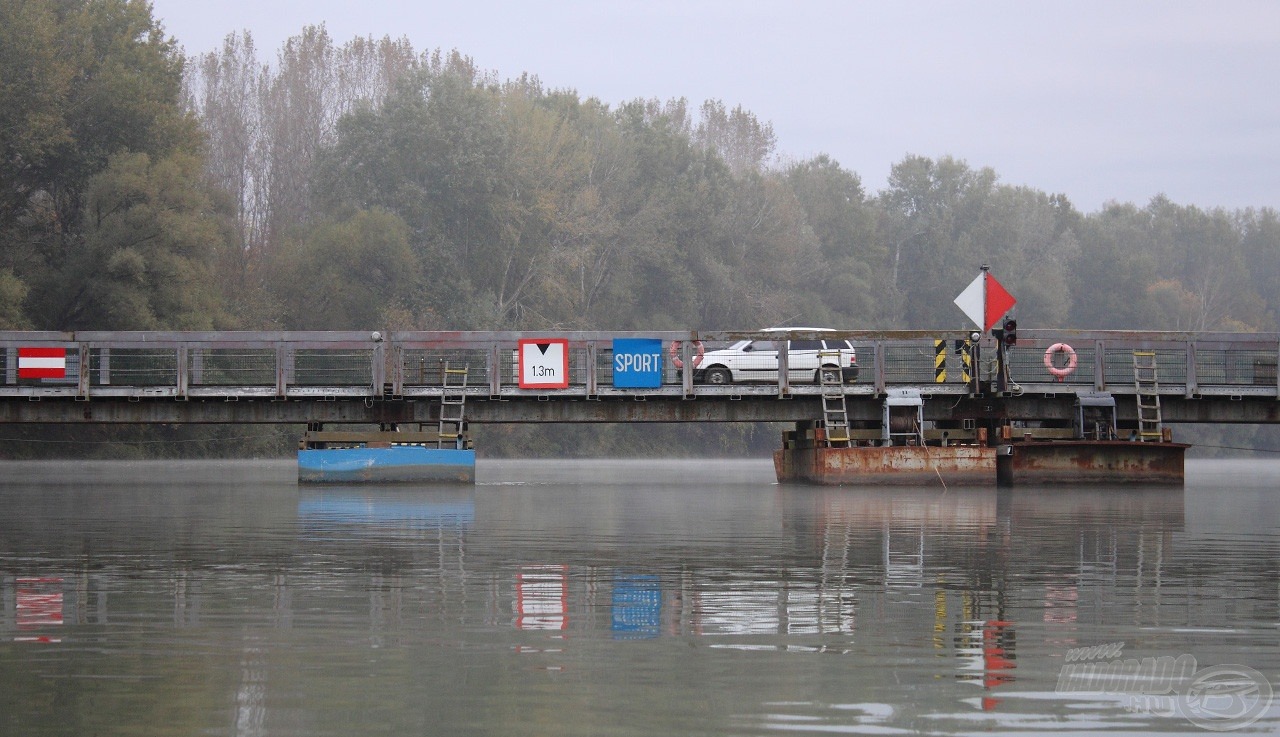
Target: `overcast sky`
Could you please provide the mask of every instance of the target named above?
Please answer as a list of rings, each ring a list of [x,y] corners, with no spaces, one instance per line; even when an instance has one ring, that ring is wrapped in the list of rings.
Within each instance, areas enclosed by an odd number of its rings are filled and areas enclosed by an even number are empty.
[[[992,167],[1003,182],[1066,195],[1081,211],[1094,212],[1110,199],[1143,205],[1161,192],[1177,203],[1226,208],[1280,207],[1280,7],[1276,0],[1080,0],[988,2],[669,0],[464,0],[460,2],[311,0],[153,0],[154,14],[191,55],[216,50],[228,33],[249,30],[264,61],[272,60],[283,41],[309,24],[324,24],[339,45],[356,36],[407,37],[418,50],[455,48],[505,79],[529,72],[550,88],[568,88],[615,105],[634,98],[688,98],[695,108],[709,98],[744,107],[774,126],[780,155],[802,159],[824,152],[861,177],[870,194],[883,188],[891,166],[909,154],[963,158],[973,168]]]

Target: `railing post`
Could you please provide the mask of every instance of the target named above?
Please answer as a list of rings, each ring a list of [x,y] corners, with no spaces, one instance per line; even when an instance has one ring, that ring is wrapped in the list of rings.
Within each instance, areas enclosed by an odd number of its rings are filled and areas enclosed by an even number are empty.
[[[1095,340],[1094,345],[1094,384],[1095,390],[1100,392],[1106,390],[1105,367],[1105,345],[1103,340]]]
[[[586,385],[585,389],[587,397],[594,397],[597,393],[597,347],[595,341],[588,341],[586,348]]]
[[[695,337],[692,333],[689,339],[681,341],[681,360],[684,366],[681,370],[682,392],[684,397],[689,398],[694,395],[693,384],[693,374],[695,368],[692,363],[692,358],[694,354],[694,347]]]
[[[85,343],[80,343],[77,348],[79,355],[80,368],[77,380],[77,394],[79,398],[86,399],[89,397],[91,362],[91,352],[89,344]],[[108,383],[106,374],[104,373],[102,384]],[[109,369],[103,368],[105,373]],[[105,354],[103,360],[106,360]]]
[[[393,397],[402,397],[405,377],[404,372],[405,367],[404,348],[402,344],[398,342],[393,343],[391,350],[392,362],[391,372],[392,392]]]
[[[371,392],[372,396],[381,396],[384,392],[386,375],[385,364],[386,356],[385,343],[380,339],[375,339],[372,354],[371,379]]]
[[[292,351],[287,343],[281,341],[276,344],[275,350],[276,396],[283,399],[287,392],[287,387],[292,377]]]
[[[502,367],[500,349],[496,340],[489,345],[487,370],[490,386],[490,396],[494,398],[500,396],[501,390],[501,373]]]
[[[782,340],[775,341],[775,350],[777,358],[778,374],[778,382],[779,398],[786,398],[789,394],[789,352],[787,348],[789,344],[789,339],[784,337]]]
[[[1198,393],[1198,380],[1196,367],[1197,363],[1197,344],[1193,341],[1188,341],[1186,345],[1187,364],[1186,369],[1186,386],[1185,397],[1190,398]]]
[[[206,349],[202,347],[197,347],[192,354],[189,355],[190,365],[190,382],[195,385],[200,387],[204,382],[204,369]]]
[[[189,350],[187,344],[181,344],[177,347],[176,358],[177,366],[176,387],[177,397],[185,399],[187,394],[188,384],[188,370]]]
[[[99,385],[106,386],[111,384],[110,371],[110,348],[104,347],[99,350]],[[82,355],[82,363],[91,354],[87,348]]]
[[[887,395],[886,380],[886,371],[885,348],[884,342],[877,340],[873,345],[874,356],[873,361],[873,379],[877,395]],[[975,365],[973,369],[975,378],[978,374],[979,366]]]

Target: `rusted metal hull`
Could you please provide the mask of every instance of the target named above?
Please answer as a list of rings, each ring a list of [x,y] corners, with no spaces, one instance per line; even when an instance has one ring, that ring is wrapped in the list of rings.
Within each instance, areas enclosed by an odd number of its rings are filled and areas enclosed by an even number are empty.
[[[998,478],[1002,485],[1085,484],[1146,484],[1181,485],[1184,481],[1184,462],[1187,445],[1178,443],[1150,443],[1123,441],[1064,440],[1020,442],[1002,446],[999,458]]]
[[[886,485],[905,486],[1000,485],[1008,486],[1079,485],[1182,485],[1184,477],[1186,443],[1076,440],[1039,440],[1008,443],[995,447],[971,445],[935,446],[864,446],[844,448],[823,447],[822,430],[784,434],[784,447],[774,452],[775,471],[779,482],[830,485]]]
[[[994,485],[996,480],[997,454],[994,448],[975,446],[899,446],[877,447],[866,446],[845,448],[816,447],[784,448],[774,452],[775,472],[780,483],[795,482],[828,485],[891,485],[914,486]]]

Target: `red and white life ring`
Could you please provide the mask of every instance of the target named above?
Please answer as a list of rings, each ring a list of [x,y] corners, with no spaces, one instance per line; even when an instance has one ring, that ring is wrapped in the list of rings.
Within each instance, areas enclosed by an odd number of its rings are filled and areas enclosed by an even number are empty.
[[[669,352],[674,366],[678,369],[683,368],[683,361],[681,355],[682,341],[673,341],[670,346]],[[694,368],[698,367],[701,363],[704,357],[705,349],[702,341],[695,340],[692,345],[696,350],[696,354],[692,359],[692,364]]]
[[[1049,372],[1056,377],[1057,381],[1061,382],[1077,369],[1077,355],[1072,347],[1064,343],[1056,343],[1048,348],[1045,352],[1043,361]],[[1066,365],[1061,367],[1055,365],[1053,359],[1056,353],[1064,353],[1068,359]]]

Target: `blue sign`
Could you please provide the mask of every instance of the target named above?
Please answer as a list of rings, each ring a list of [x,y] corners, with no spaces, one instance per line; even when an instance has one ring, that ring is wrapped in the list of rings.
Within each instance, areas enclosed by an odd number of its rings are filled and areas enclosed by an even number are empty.
[[[662,341],[658,339],[630,338],[618,338],[613,340],[613,385],[617,388],[659,388],[662,383]]]

